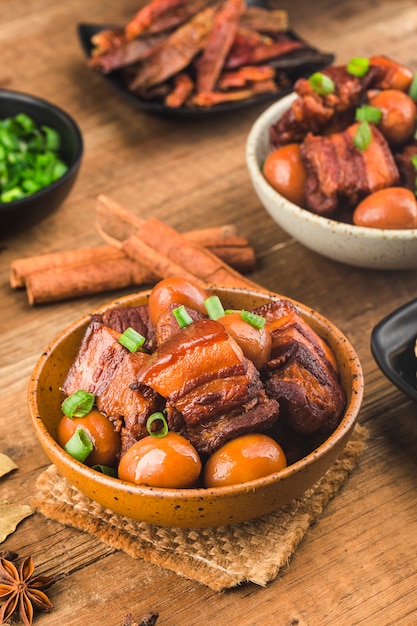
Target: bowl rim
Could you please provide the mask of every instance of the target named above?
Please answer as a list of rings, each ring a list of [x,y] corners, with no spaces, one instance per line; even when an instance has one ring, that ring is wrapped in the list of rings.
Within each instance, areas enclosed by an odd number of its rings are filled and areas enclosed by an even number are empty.
[[[142,291],[113,300],[73,322],[51,341],[38,360],[31,375],[28,391],[28,409],[35,431],[41,431],[49,447],[54,449],[66,466],[73,467],[85,478],[98,481],[101,485],[116,488],[134,496],[152,495],[156,498],[193,500],[202,498],[206,494],[222,498],[235,494],[248,492],[280,481],[307,468],[315,460],[321,459],[329,449],[338,444],[353,428],[357,420],[363,399],[364,379],[362,368],[359,358],[350,342],[338,327],[317,311],[288,297],[272,292],[238,288],[238,293],[243,292],[251,297],[265,297],[270,299],[283,298],[293,303],[301,313],[312,316],[339,341],[343,342],[347,352],[346,359],[351,370],[352,387],[342,419],[336,428],[326,440],[311,452],[294,463],[279,471],[260,478],[233,485],[213,488],[200,487],[183,489],[179,488],[159,488],[133,484],[101,473],[71,457],[57,442],[48,431],[37,411],[36,392],[35,394],[36,382],[52,351],[67,337],[76,330],[88,324],[91,320],[91,315],[118,306],[128,306],[134,297],[148,298],[151,290]],[[218,293],[229,293],[236,290],[218,286],[208,288]]]
[[[412,240],[417,239],[417,228],[411,229],[386,229],[365,227],[349,224],[318,215],[289,201],[270,185],[262,174],[261,165],[256,155],[260,140],[267,133],[270,126],[279,119],[297,97],[297,93],[293,92],[266,108],[255,121],[249,131],[246,142],[246,161],[248,169],[253,179],[269,196],[282,204],[289,213],[298,218],[315,226],[350,237],[358,237],[364,239],[374,238],[381,239],[391,239]]]
[[[40,200],[51,191],[59,187],[73,176],[74,172],[79,168],[83,156],[84,148],[84,140],[80,128],[75,120],[72,116],[59,106],[43,98],[22,92],[12,90],[0,89],[0,101],[14,101],[37,106],[43,109],[47,109],[52,110],[57,117],[61,118],[70,129],[76,140],[76,151],[72,164],[68,166],[67,172],[61,177],[49,185],[32,194],[14,201],[5,203],[0,203],[0,210],[9,210],[13,208],[18,208],[33,200]]]

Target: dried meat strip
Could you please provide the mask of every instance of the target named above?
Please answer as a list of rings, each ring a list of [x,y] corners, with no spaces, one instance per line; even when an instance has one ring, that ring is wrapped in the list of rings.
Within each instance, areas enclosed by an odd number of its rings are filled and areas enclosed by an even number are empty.
[[[166,106],[173,108],[177,108],[183,105],[187,100],[189,96],[193,93],[194,87],[194,82],[189,75],[189,74],[184,71],[176,75],[173,80],[173,89],[166,95],[164,102]]]
[[[274,80],[267,81],[260,81],[255,83],[249,88],[239,89],[227,91],[216,91],[197,94],[190,99],[190,104],[201,107],[206,107],[206,108],[225,103],[247,100],[261,93],[275,93],[277,90],[277,86]]]
[[[125,27],[125,33],[128,40],[136,38],[145,34],[163,32],[174,28],[185,22],[212,2],[205,0],[193,0],[193,3],[188,0],[152,0],[148,4],[138,11]]]
[[[289,25],[288,14],[285,10],[271,10],[260,7],[252,6],[248,6],[240,18],[239,25],[245,27],[264,33],[276,33],[280,31],[286,31]]]
[[[185,24],[176,29],[157,50],[154,54],[149,57],[139,68],[129,85],[130,91],[145,90],[166,80],[187,67],[193,59],[202,49],[212,28],[214,17],[214,11],[211,7],[200,12]]]
[[[275,75],[274,69],[268,65],[261,66],[247,66],[239,68],[235,71],[223,72],[220,76],[218,83],[218,88],[220,91],[233,88],[242,88],[254,82],[265,81],[265,80],[274,79]]]
[[[201,57],[198,62],[197,70],[196,89],[197,93],[203,93],[213,91],[227,56],[233,43],[238,27],[238,21],[245,9],[245,4],[244,0],[226,0],[221,8],[215,16],[212,30],[208,38]]]
[[[91,56],[89,60],[89,66],[99,70],[106,74],[145,59],[154,52],[156,48],[164,42],[167,37],[167,34],[152,35],[138,39],[127,40],[122,30],[99,32],[92,40],[93,46]]]
[[[262,43],[255,45],[250,45],[248,41],[243,45],[242,38],[232,46],[229,54],[224,63],[224,69],[234,69],[244,65],[251,65],[271,60],[278,57],[284,56],[292,52],[306,48],[306,45],[302,42],[287,37],[282,36],[270,43]]]

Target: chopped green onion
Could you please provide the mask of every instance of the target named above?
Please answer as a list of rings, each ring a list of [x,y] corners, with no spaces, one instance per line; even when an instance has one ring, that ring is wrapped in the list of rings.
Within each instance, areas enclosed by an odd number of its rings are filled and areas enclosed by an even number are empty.
[[[172,312],[178,323],[180,328],[184,328],[190,325],[193,321],[191,317],[186,310],[184,305],[180,305],[182,306],[176,308],[172,310]]]
[[[260,315],[254,313],[250,311],[242,310],[237,310],[227,309],[225,312],[226,315],[236,313],[240,313],[241,319],[245,321],[255,327],[260,329],[264,326],[266,322],[266,318]]]
[[[36,128],[34,120],[28,116],[29,115],[22,113],[20,113],[15,116],[15,121],[28,133],[32,131]]]
[[[204,302],[209,318],[215,320],[224,315],[225,313],[224,309],[219,297],[214,295],[207,298]]]
[[[61,407],[64,414],[70,418],[77,417],[83,417],[90,413],[95,401],[95,396],[91,393],[79,389],[79,391],[75,392],[69,396],[62,402]]]
[[[352,75],[359,77],[363,77],[368,72],[369,66],[369,59],[362,57],[355,57],[350,60],[347,65],[347,72]]]
[[[378,108],[370,105],[364,104],[356,110],[355,119],[357,121],[366,121],[370,123],[378,124],[381,120],[382,116],[382,111]]]
[[[0,202],[7,203],[33,194],[62,177],[69,168],[59,155],[61,141],[58,132],[48,126],[37,127],[35,121],[28,115],[20,113],[15,116],[0,120]]]
[[[94,446],[93,441],[88,433],[82,428],[78,428],[72,436],[65,445],[64,448],[66,452],[79,461],[82,462],[86,459],[93,450]]]
[[[133,327],[129,327],[119,336],[118,342],[125,347],[131,352],[136,352],[143,345],[146,340],[146,338],[132,328]]]
[[[328,76],[320,72],[316,72],[309,77],[309,82],[312,88],[320,95],[327,95],[335,92],[335,85],[332,79]]]
[[[363,152],[370,144],[372,140],[372,132],[369,123],[366,121],[362,121],[358,127],[354,136],[353,140],[354,146]]]
[[[42,131],[45,133],[45,146],[46,150],[51,151],[55,151],[59,150],[60,144],[60,137],[58,133],[53,129],[47,126],[41,126]]]
[[[266,318],[260,315],[256,314],[252,312],[243,310],[241,313],[241,318],[256,328],[260,329],[263,328],[266,322]]]
[[[111,467],[103,465],[99,464],[101,465],[93,465],[92,468],[93,469],[103,474],[114,477],[117,477],[117,470]]]
[[[154,437],[159,438],[166,436],[168,432],[168,425],[165,417],[162,412],[155,412],[147,419],[146,426],[147,430],[150,435]],[[151,427],[153,423],[159,421],[157,422],[162,422],[162,427],[158,430],[153,430]]]
[[[5,203],[10,202],[21,199],[21,198],[25,197],[25,195],[24,191],[17,187],[14,187],[13,189],[7,190],[2,193],[1,192],[0,198],[1,202]]]
[[[411,84],[409,88],[409,95],[413,100],[417,100],[417,73],[415,73],[412,80]]]

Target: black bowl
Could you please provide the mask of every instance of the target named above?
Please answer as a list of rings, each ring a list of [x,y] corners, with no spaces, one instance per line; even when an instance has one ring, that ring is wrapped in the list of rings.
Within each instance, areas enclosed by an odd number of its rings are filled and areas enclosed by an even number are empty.
[[[417,358],[415,354],[415,345],[417,337],[417,299],[413,299],[388,315],[375,326],[371,335],[371,350],[375,360],[381,370],[392,383],[411,398],[415,402],[417,402]]]
[[[34,225],[46,217],[59,207],[68,195],[76,180],[83,154],[83,141],[80,129],[74,120],[64,111],[55,105],[43,99],[22,93],[8,90],[0,90],[0,119],[13,117],[19,113],[24,113],[30,116],[37,125],[47,125],[59,133],[61,140],[60,156],[68,166],[67,172],[59,179],[50,185],[27,197],[7,203],[0,203],[0,237]]]

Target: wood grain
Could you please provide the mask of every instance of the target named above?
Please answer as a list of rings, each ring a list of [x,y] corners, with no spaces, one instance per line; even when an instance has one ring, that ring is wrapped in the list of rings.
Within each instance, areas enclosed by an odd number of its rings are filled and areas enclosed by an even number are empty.
[[[0,240],[0,321],[1,343],[0,400],[1,451],[12,456],[19,469],[0,481],[0,499],[27,504],[37,476],[49,464],[31,429],[26,407],[26,390],[31,371],[44,348],[61,330],[82,315],[125,291],[40,307],[29,307],[25,294],[9,288],[9,270],[12,259],[102,243],[94,227],[96,196],[105,194],[144,218],[155,217],[182,231],[234,222],[255,248],[259,264],[250,279],[319,310],[341,328],[358,351],[365,372],[366,392],[360,421],[369,427],[370,441],[359,468],[302,543],[282,577],[263,589],[251,584],[220,595],[172,573],[113,551],[94,539],[37,515],[27,518],[1,547],[15,550],[23,556],[33,554],[38,572],[57,575],[57,582],[50,591],[54,612],[36,615],[35,625],[118,626],[130,611],[137,619],[151,610],[159,612],[158,626],[204,625],[257,626],[416,625],[417,548],[417,407],[383,377],[372,357],[369,344],[372,326],[388,313],[417,295],[416,271],[386,272],[347,267],[330,261],[302,247],[272,222],[257,200],[246,172],[244,150],[248,131],[264,106],[244,110],[238,115],[221,115],[205,120],[164,119],[138,111],[116,94],[100,76],[88,70],[76,33],[77,23],[125,23],[144,2],[105,3],[100,0],[74,0],[58,3],[51,0],[28,0],[18,3],[0,0],[0,39],[2,52],[0,87],[33,93],[57,103],[77,119],[85,139],[85,154],[77,184],[61,208],[39,226]],[[335,52],[338,63],[355,56],[383,53],[416,67],[417,4],[412,0],[315,0],[283,0],[269,3],[288,12],[291,25],[299,34],[322,49]]]

